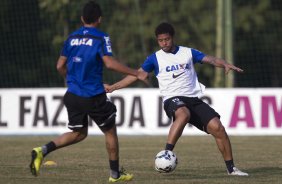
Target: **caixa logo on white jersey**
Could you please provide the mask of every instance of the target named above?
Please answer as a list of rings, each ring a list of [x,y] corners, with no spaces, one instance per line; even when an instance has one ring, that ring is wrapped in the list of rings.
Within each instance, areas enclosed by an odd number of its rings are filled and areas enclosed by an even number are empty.
[[[186,64],[180,64],[168,66],[166,67],[166,71],[169,72],[182,69],[189,70],[190,70],[191,66],[190,65],[192,64],[188,63]]]
[[[76,46],[85,45],[92,46],[93,42],[93,39],[89,38],[79,38],[81,39],[77,38],[73,38],[75,39],[71,39],[70,44],[72,46]]]

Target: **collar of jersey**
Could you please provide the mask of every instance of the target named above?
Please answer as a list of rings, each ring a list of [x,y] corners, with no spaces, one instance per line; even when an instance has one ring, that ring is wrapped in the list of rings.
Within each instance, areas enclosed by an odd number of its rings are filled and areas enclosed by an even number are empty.
[[[96,30],[98,29],[95,27],[87,27],[83,26],[83,29]]]
[[[172,52],[168,52],[166,53],[176,54],[179,50],[179,46],[176,46],[175,44],[175,50]],[[163,52],[164,52],[164,51],[163,50]]]
[[[172,52],[170,53],[175,54],[179,51],[179,46],[175,46],[175,50]]]

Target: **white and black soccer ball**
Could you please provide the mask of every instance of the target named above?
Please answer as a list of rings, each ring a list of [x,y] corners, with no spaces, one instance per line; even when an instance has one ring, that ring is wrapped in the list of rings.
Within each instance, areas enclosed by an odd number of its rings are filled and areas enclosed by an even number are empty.
[[[177,165],[178,161],[175,153],[169,150],[162,150],[156,155],[155,160],[155,169],[159,172],[164,173],[168,173],[174,171]]]

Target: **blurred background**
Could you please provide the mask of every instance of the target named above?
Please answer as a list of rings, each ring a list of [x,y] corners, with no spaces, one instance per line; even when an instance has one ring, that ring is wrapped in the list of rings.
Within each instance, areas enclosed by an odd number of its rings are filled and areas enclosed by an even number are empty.
[[[176,32],[176,44],[195,48],[207,54],[221,57],[246,71],[242,74],[231,73],[225,80],[222,71],[209,66],[201,67],[201,65],[197,66],[199,80],[208,87],[282,87],[282,64],[281,60],[282,52],[282,0],[276,0],[168,0],[97,0],[103,11],[103,20],[100,29],[110,35],[114,54],[123,63],[134,68],[139,68],[147,56],[158,49],[154,33],[155,28],[161,21],[167,21],[174,25]],[[0,0],[0,41],[1,45],[0,54],[0,88],[53,87],[64,87],[64,82],[61,76],[56,72],[56,63],[64,41],[69,34],[81,26],[80,17],[82,8],[86,0]],[[105,71],[104,81],[111,84],[124,76],[112,71]],[[157,87],[156,79],[152,77],[152,87]],[[131,87],[139,87],[144,84],[136,83]]]

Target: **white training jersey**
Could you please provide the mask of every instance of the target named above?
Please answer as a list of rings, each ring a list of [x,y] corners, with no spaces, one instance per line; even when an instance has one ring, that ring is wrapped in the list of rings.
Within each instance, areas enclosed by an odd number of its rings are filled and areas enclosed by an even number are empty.
[[[195,49],[190,48],[181,46],[176,46],[176,50],[172,53],[168,53],[160,50],[149,56],[142,65],[142,69],[148,73],[154,71],[158,81],[160,92],[162,96],[164,101],[169,98],[177,96],[197,97],[203,93],[205,86],[199,83],[196,72],[194,68],[194,63],[200,63],[205,55],[201,52]]]

